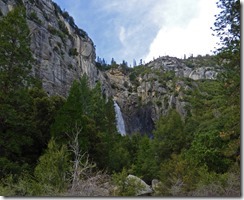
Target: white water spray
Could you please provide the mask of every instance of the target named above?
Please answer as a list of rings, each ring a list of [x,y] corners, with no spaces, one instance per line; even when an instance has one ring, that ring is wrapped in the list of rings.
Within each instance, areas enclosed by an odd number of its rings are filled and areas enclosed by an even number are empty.
[[[126,135],[125,126],[122,114],[119,106],[116,102],[117,101],[114,101],[114,105],[116,116],[116,124],[118,132],[123,136],[125,136]]]

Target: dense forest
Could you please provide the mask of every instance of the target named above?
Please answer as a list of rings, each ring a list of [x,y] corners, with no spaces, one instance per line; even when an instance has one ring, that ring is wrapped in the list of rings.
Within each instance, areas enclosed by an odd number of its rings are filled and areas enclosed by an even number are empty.
[[[34,61],[30,49],[29,30],[26,21],[25,9],[20,5],[6,15],[0,18],[0,163],[0,194],[4,196],[71,196],[78,195],[77,191],[84,191],[81,196],[93,195],[84,190],[89,186],[89,190],[96,190],[96,186],[105,182],[109,184],[110,196],[134,196],[139,186],[135,183],[126,181],[126,177],[130,174],[137,176],[150,185],[153,180],[157,180],[157,187],[151,196],[240,196],[240,164],[241,160],[240,151],[240,48],[240,0],[219,0],[217,6],[222,10],[216,17],[216,21],[212,28],[215,36],[220,38],[220,48],[215,51],[214,59],[224,68],[216,80],[199,80],[187,95],[187,99],[190,103],[189,114],[183,119],[175,109],[171,109],[166,116],[161,116],[157,122],[151,138],[137,134],[122,136],[117,132],[113,100],[102,95],[100,82],[93,88],[89,87],[88,77],[84,76],[74,82],[67,98],[59,96],[48,96],[41,86],[41,82],[33,77],[31,72]],[[108,65],[97,64],[100,69],[112,68],[115,62]],[[131,71],[140,69],[135,67],[127,70]]]

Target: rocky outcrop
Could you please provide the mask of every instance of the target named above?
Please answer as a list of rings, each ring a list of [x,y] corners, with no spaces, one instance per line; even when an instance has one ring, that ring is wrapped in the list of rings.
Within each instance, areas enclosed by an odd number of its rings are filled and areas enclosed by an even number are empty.
[[[216,64],[213,66],[209,66],[210,63],[207,64],[207,66],[201,66],[205,64],[200,64],[200,68],[197,64],[194,67],[194,60],[192,63],[191,67],[187,66],[184,61],[186,61],[174,57],[164,56],[165,57],[160,57],[157,59],[148,63],[147,66],[159,70],[163,68],[164,71],[174,71],[176,76],[178,77],[182,77],[189,78],[194,80],[209,79],[214,79],[217,77]],[[202,58],[199,55],[199,59]]]
[[[186,105],[189,103],[185,99],[185,94],[192,88],[191,85],[202,79],[209,79],[211,80],[216,78],[218,73],[218,67],[216,64],[208,63],[210,58],[201,58],[196,59],[189,64],[189,60],[181,60],[173,57],[165,56],[150,62],[143,66],[138,66],[126,73],[120,65],[117,69],[111,69],[106,72],[107,76],[112,88],[112,95],[121,108],[126,126],[126,131],[128,134],[136,132],[143,134],[151,135],[153,128],[154,130],[155,123],[159,118],[161,116],[166,114],[170,108],[175,108],[180,113],[183,118],[187,115]],[[205,59],[203,64],[198,62],[200,59]]]

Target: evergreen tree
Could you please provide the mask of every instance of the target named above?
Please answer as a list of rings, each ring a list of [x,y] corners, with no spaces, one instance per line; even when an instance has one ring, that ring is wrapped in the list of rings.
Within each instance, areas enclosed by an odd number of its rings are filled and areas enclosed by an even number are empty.
[[[220,134],[223,140],[228,141],[224,153],[229,158],[240,161],[240,117],[241,113],[240,104],[240,76],[241,72],[240,63],[240,13],[241,5],[239,0],[219,0],[218,7],[222,10],[219,15],[216,16],[215,28],[214,29],[215,33],[220,37],[220,41],[222,45],[218,50],[218,57],[221,63],[223,63],[224,69],[223,73],[221,75],[221,79],[223,87],[223,93],[225,96],[226,101],[225,108],[222,112],[221,120],[225,122],[224,128]]]
[[[28,105],[32,107],[32,119],[35,127],[34,131],[36,132],[32,135],[34,139],[34,144],[32,145],[36,148],[30,149],[31,152],[35,152],[39,157],[43,152],[43,150],[47,148],[48,143],[51,138],[50,132],[51,126],[54,122],[54,119],[59,109],[61,108],[65,101],[63,97],[58,96],[54,96],[48,97],[47,93],[42,89],[36,87],[34,88],[30,88],[27,95],[29,95],[31,99],[31,103],[32,104]]]
[[[219,0],[217,3],[217,7],[221,9],[221,12],[217,15],[216,16],[216,20],[214,24],[214,27],[210,27],[215,33],[216,36],[220,38],[220,45],[221,45],[217,50],[217,52],[222,54],[223,55],[228,59],[230,57],[237,56],[236,62],[237,60],[238,64],[240,60],[239,61],[238,55],[240,55],[240,10],[241,6],[239,0]]]
[[[35,130],[32,115],[32,102],[30,97],[28,94],[28,88],[32,82],[30,77],[32,58],[31,52],[29,47],[30,43],[29,32],[25,17],[25,10],[21,7],[16,7],[0,20],[0,89],[0,159],[0,176],[6,175],[9,173],[19,173],[21,170],[26,169],[29,164],[33,163],[34,155],[30,155],[28,150],[33,143],[33,131]]]
[[[32,61],[32,55],[30,50],[30,46],[29,29],[26,22],[25,15],[25,11],[23,7],[18,7],[11,11],[5,16],[0,20],[0,75],[1,83],[0,81],[1,92],[1,96],[8,94],[24,87],[28,87],[30,85]]]
[[[105,100],[101,93],[101,87],[99,83],[94,89],[90,89],[88,85],[88,81],[87,76],[84,75],[79,81],[74,81],[69,94],[67,100],[64,105],[60,110],[57,115],[51,131],[52,135],[57,141],[60,144],[65,144],[69,143],[70,137],[75,128],[81,129],[81,133],[78,138],[81,151],[84,153],[87,152],[91,159],[97,163],[98,167],[105,168],[108,157],[106,154],[108,151],[108,146],[109,142],[113,136],[116,131],[115,123],[115,117],[113,109],[113,104],[109,100],[107,104]]]
[[[88,81],[86,75],[78,81],[75,80],[70,90],[69,96],[68,96],[67,100],[62,108],[61,108],[56,117],[55,122],[52,127],[52,136],[56,138],[58,142],[67,143],[67,140],[75,127],[81,128],[83,135],[80,136],[79,140],[82,147],[81,149],[85,152],[88,151],[89,145],[89,139],[95,138],[96,129],[95,125],[95,121],[91,117],[92,111],[91,96],[91,92],[88,86]]]
[[[158,174],[159,166],[155,158],[155,152],[152,145],[153,145],[153,141],[146,136],[143,136],[138,142],[138,143],[134,145],[138,145],[138,149],[136,153],[136,159],[133,166],[132,167],[134,174],[138,176],[138,177],[142,177],[142,179],[150,184],[153,179],[157,178]]]
[[[162,116],[158,121],[156,124],[156,128],[154,132],[154,145],[155,151],[157,155],[158,162],[160,162],[165,159],[169,158],[172,153],[180,153],[181,150],[184,146],[186,137],[183,133],[183,124],[182,120],[180,116],[176,111],[177,110],[170,110],[170,111],[167,116]]]
[[[221,47],[217,50],[217,57],[220,65],[223,66],[223,70],[219,75],[217,81],[207,81],[199,82],[194,94],[192,94],[193,116],[199,123],[199,125],[196,129],[194,139],[188,153],[189,158],[194,159],[198,164],[207,166],[209,170],[220,173],[228,171],[235,161],[240,161],[240,2],[237,0],[219,0],[217,6],[222,10],[216,17],[215,27],[213,29],[218,37],[220,38]]]
[[[10,174],[17,174],[24,170],[33,169],[37,161],[39,156],[43,153],[43,149],[45,149],[50,138],[50,125],[53,123],[56,112],[61,106],[63,101],[62,98],[56,97],[48,97],[46,93],[38,87],[36,87],[35,80],[31,75],[31,69],[33,60],[30,48],[29,30],[26,22],[25,13],[25,9],[21,7],[16,7],[0,20],[0,26],[0,98],[0,177]]]
[[[69,177],[68,177],[70,170],[71,164],[69,161],[69,156],[70,152],[68,150],[66,145],[59,146],[52,137],[48,144],[48,147],[46,151],[39,159],[38,165],[36,167],[34,173],[35,178],[41,186],[40,194],[37,195],[54,195],[59,193],[66,189],[67,186],[69,182]]]

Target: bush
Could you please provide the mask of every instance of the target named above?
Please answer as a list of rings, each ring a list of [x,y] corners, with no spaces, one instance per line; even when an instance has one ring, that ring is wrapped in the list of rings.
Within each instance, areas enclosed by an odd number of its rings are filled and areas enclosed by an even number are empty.
[[[114,174],[112,178],[115,185],[117,186],[114,192],[113,196],[136,196],[138,193],[140,191],[144,189],[145,189],[143,185],[135,179],[132,177],[133,178],[128,178],[128,176],[127,172],[125,168],[124,167],[121,173]]]
[[[78,56],[78,53],[76,48],[71,48],[69,51],[69,56]]]
[[[124,85],[125,88],[128,88],[129,86],[128,82],[126,80],[123,85]]]
[[[59,19],[58,23],[60,30],[64,33],[68,35],[69,35],[69,32],[64,22],[60,20]]]
[[[29,17],[31,18],[29,19],[35,22],[40,25],[41,23],[42,25],[42,21],[40,20],[35,12],[31,12]]]
[[[67,186],[68,177],[67,176],[70,169],[69,162],[69,151],[68,153],[67,148],[64,144],[60,147],[57,145],[54,139],[51,139],[48,145],[48,148],[46,152],[39,159],[39,164],[36,166],[34,174],[39,183],[43,185],[43,189],[45,194],[53,195],[54,191],[59,192],[63,191]]]

